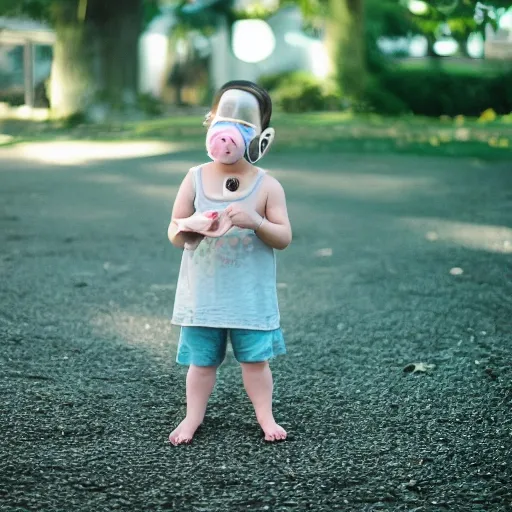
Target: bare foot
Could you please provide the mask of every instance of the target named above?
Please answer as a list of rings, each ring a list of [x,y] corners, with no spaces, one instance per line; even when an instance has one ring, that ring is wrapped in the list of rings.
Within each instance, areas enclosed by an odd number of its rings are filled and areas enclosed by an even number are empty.
[[[169,442],[175,446],[182,444],[189,444],[192,440],[196,430],[199,426],[198,424],[189,420],[188,421],[186,417],[178,426],[169,436]]]
[[[273,418],[269,420],[260,422],[260,425],[264,432],[266,441],[272,441],[270,442],[285,440],[287,436],[287,432],[283,428],[277,424]]]

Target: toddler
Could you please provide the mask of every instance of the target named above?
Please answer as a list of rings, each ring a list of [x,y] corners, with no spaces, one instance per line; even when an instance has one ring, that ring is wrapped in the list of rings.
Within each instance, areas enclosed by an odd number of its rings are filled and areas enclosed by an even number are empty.
[[[173,445],[189,443],[204,419],[208,400],[215,385],[217,369],[225,358],[227,339],[231,342],[234,355],[241,366],[244,387],[254,407],[256,417],[267,441],[285,440],[287,433],[274,419],[272,407],[273,381],[268,360],[286,353],[277,299],[275,250],[283,250],[291,243],[292,235],[284,191],[279,182],[254,164],[267,152],[274,138],[274,129],[269,127],[272,110],[271,100],[267,92],[251,81],[230,81],[219,90],[205,122],[207,127],[206,146],[211,162],[190,169],[180,186],[173,207],[168,236],[173,245],[183,249],[172,319],[172,323],[181,326],[176,363],[189,366],[186,381],[187,416],[168,437]]]

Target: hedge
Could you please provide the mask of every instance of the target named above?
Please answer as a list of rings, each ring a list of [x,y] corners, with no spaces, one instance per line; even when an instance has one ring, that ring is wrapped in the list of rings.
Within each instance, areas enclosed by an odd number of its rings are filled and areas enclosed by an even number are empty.
[[[491,108],[498,114],[507,114],[512,112],[512,71],[499,74],[485,74],[477,75],[473,72],[452,72],[445,70],[438,71],[421,69],[417,70],[405,69],[394,69],[382,73],[378,78],[378,85],[381,90],[381,96],[384,91],[399,100],[406,110],[414,114],[428,116],[454,115],[478,116],[487,109]],[[376,110],[385,113],[395,113],[396,104],[391,104],[392,109],[387,108],[386,101],[381,101],[375,91],[369,90],[368,100]]]

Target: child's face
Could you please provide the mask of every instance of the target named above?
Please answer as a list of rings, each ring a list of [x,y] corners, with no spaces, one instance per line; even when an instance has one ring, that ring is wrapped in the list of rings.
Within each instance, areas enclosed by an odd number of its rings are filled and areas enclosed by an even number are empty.
[[[206,142],[208,154],[212,160],[225,164],[234,164],[244,157],[253,164],[261,158],[268,150],[274,138],[275,129],[267,127],[262,131],[262,114],[260,104],[256,95],[246,90],[234,88],[224,91],[208,116],[206,122],[209,126]],[[263,114],[268,117],[268,112]]]

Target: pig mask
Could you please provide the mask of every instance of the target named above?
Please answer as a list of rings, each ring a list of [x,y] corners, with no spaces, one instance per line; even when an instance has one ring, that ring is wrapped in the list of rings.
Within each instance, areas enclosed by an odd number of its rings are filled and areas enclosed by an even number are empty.
[[[253,165],[265,155],[274,140],[275,130],[268,126],[271,113],[271,101],[268,93],[252,82],[242,81],[232,81],[224,85],[217,94],[211,111],[207,114],[204,125],[209,127],[206,139],[206,143],[208,154],[213,160],[226,164],[232,164],[244,158]]]
[[[256,132],[254,128],[240,123],[229,121],[219,121],[212,125],[207,132],[206,141],[206,146],[209,157],[214,161],[224,164],[234,164],[245,156],[251,142],[256,137]]]

